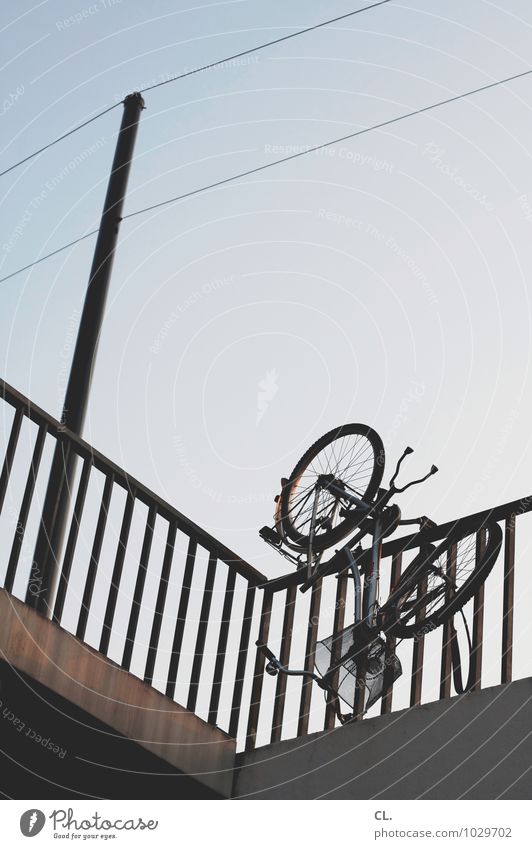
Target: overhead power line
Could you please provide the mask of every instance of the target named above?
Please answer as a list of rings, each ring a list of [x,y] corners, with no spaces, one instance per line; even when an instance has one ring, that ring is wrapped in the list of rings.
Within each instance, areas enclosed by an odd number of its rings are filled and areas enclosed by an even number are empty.
[[[0,278],[0,283],[8,280],[14,276],[19,274],[48,259],[73,246],[95,234],[98,233],[98,229],[95,229],[61,247],[42,257],[2,278]]]
[[[382,5],[388,4],[392,0],[380,0],[380,1],[334,18],[327,20],[290,34],[270,41],[188,71],[140,90],[141,94],[172,82],[180,80],[200,72],[208,70],[226,62],[234,60],[282,42],[349,18]],[[124,101],[120,101],[105,109],[96,115],[63,134],[47,144],[0,172],[0,178],[23,164],[42,153],[56,144],[104,115]]]
[[[532,73],[532,69],[488,84],[469,91],[420,108],[332,140],[312,146],[298,152],[247,170],[204,186],[145,207],[123,216],[124,220],[161,207],[170,204],[186,199],[202,192],[219,187],[247,176],[255,174],[285,162],[299,158],[322,149],[357,137],[388,126],[473,95],[493,88],[528,75]]]
[[[294,38],[352,17],[361,13],[389,3],[392,0],[380,0],[380,2],[376,2],[358,9],[308,27],[245,50],[240,52],[197,68],[192,69],[183,73],[157,83],[140,90],[140,93],[144,93],[168,84],[210,69],[225,63],[259,51],[266,48]]]
[[[109,112],[118,106],[120,102],[116,103],[100,112],[89,119],[78,125],[32,153],[12,165],[0,173],[0,178],[36,156],[45,151],[64,139],[70,136]]]
[[[187,192],[134,211],[124,216],[122,220],[128,219],[164,206],[172,204],[209,190],[265,170],[288,161],[296,159],[322,149],[357,137],[394,124],[411,117],[425,113],[429,111],[524,77],[532,74],[532,69],[504,78],[474,89],[400,115],[393,118],[326,142],[310,147],[291,155],[264,164]],[[0,279],[1,283],[57,254],[94,234],[99,231],[94,230],[88,233],[8,275]]]

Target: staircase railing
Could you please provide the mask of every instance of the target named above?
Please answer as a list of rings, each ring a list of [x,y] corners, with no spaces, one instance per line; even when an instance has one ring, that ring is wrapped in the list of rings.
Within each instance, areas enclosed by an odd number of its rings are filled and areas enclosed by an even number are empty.
[[[268,582],[264,587],[259,632],[259,643],[267,643],[283,664],[298,668],[313,668],[317,640],[341,630],[352,621],[353,591],[346,574],[328,577],[314,584],[312,591],[304,595],[296,590],[305,577],[299,573],[292,573]],[[504,525],[504,542],[498,561],[487,579],[463,611],[472,626],[471,631],[473,675],[473,691],[483,687],[483,664],[485,637],[489,634],[490,683],[509,683],[512,679],[513,633],[515,596],[516,520],[532,510],[532,495],[491,509],[460,518],[461,529],[474,532],[488,518]],[[258,652],[251,699],[246,748],[253,749],[257,743],[276,742],[285,737],[302,736],[310,731],[334,729],[337,720],[332,707],[324,704],[323,694],[312,681],[264,676],[264,660]],[[398,652],[404,668],[410,665],[410,676],[404,676],[395,683],[386,680],[382,699],[369,715],[390,713],[392,709],[401,709],[454,695],[450,624],[430,633],[421,628],[415,639],[403,640],[400,647],[394,637],[387,638],[386,655]],[[397,583],[402,570],[423,545],[445,539],[458,519],[430,530],[390,540],[382,546],[382,576],[388,578],[390,590]],[[530,595],[528,591],[520,608],[526,621]],[[481,555],[483,531],[477,533],[476,558]],[[470,663],[467,642],[463,640],[463,664]],[[286,711],[287,687],[291,688],[291,709]],[[485,611],[489,601],[490,612],[489,627],[485,628]],[[430,658],[425,650],[430,642]],[[461,617],[455,617],[458,629]],[[467,668],[462,678],[469,677]]]
[[[328,576],[305,595],[297,591],[301,578],[296,572],[270,580],[176,509],[6,383],[0,381],[5,449],[0,479],[0,529],[4,562],[0,562],[0,584],[20,598],[43,591],[37,564],[31,562],[49,464],[57,440],[79,459],[59,580],[51,611],[52,618],[62,627],[231,736],[248,749],[320,729],[333,730],[336,721],[332,710],[323,703],[323,693],[310,682],[265,675],[263,656],[256,650],[255,641],[267,642],[285,665],[312,667],[317,640],[340,630],[349,623],[353,591],[346,576]],[[487,516],[504,524],[505,541],[499,561],[466,610],[472,622],[474,687],[512,680],[516,530],[517,519],[532,510],[531,496],[470,516],[472,529]],[[387,684],[378,710],[383,713],[453,694],[449,627],[398,644],[390,636],[386,653],[397,652],[410,674]],[[412,534],[383,544],[383,579],[395,585],[402,569],[421,544],[445,538],[453,521],[420,535]],[[489,629],[485,627],[484,611],[490,609]],[[483,677],[483,661],[487,660],[490,674]]]
[[[151,684],[195,712],[201,696],[203,718],[237,738],[242,715],[243,735],[249,704],[249,655],[256,638],[258,588],[267,581],[263,575],[219,541],[95,449],[6,383],[0,382],[0,393],[7,405],[3,408],[4,432],[9,433],[0,478],[0,513],[4,521],[2,532],[7,563],[0,570],[4,589],[24,599],[27,593],[43,592],[36,564],[30,562],[43,503],[40,495],[48,478],[45,460],[60,439],[65,451],[74,451],[80,461],[77,485],[71,495],[71,512],[51,616],[57,623]],[[138,559],[131,563],[135,557],[133,537],[142,538]],[[154,538],[159,539],[159,558],[153,557]],[[113,528],[110,514],[119,515],[118,525]],[[151,584],[151,600],[146,598],[147,583]]]

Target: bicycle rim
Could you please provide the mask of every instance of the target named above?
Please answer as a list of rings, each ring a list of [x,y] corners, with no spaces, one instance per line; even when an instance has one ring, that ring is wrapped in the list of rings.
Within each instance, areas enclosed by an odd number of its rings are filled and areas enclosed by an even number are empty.
[[[394,593],[394,603],[388,608],[386,629],[397,636],[406,637],[415,637],[440,626],[463,607],[486,578],[494,564],[499,552],[502,540],[502,530],[494,523],[483,527],[485,540],[477,531],[467,534],[455,533],[438,546],[427,553],[420,553],[409,566]]]
[[[322,437],[307,451],[296,465],[281,496],[281,517],[284,533],[298,545],[305,546],[309,544],[317,480],[320,475],[331,475],[344,486],[346,491],[366,502],[372,501],[377,492],[384,471],[384,448],[378,434],[369,427],[359,424],[348,424],[330,431]],[[328,489],[321,489],[317,496],[315,534],[313,540],[313,549],[317,552],[336,543],[354,528],[360,520],[360,513],[356,514],[347,498],[343,499]],[[351,507],[343,516],[341,511]]]

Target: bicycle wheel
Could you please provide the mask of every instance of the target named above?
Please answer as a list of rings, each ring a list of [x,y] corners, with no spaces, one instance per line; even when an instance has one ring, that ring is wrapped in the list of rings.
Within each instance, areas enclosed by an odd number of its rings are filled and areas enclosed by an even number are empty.
[[[484,525],[485,541],[481,554],[477,547],[477,532],[465,534],[458,529],[436,547],[431,545],[428,550],[419,554],[407,568],[398,585],[382,609],[383,629],[395,636],[406,638],[420,635],[441,625],[462,608],[486,579],[498,556],[502,541],[502,531],[497,523]]]
[[[346,490],[368,503],[372,501],[378,490],[384,470],[384,447],[378,434],[368,426],[360,424],[347,424],[330,431],[315,442],[297,463],[281,495],[280,515],[283,533],[295,543],[303,547],[308,546],[317,480],[320,475],[330,475]],[[351,502],[338,496],[326,488],[322,488],[318,496],[313,551],[318,552],[336,543],[349,533],[361,520],[361,512],[353,509]]]

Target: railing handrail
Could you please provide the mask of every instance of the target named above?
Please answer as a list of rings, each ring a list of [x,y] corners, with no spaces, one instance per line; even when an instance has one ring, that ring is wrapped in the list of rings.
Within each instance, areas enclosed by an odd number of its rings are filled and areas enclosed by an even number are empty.
[[[382,558],[398,554],[421,545],[438,541],[446,538],[458,526],[466,533],[476,530],[489,520],[497,522],[532,511],[532,494],[489,509],[484,510],[437,525],[433,527],[391,540],[382,544]],[[264,588],[272,592],[277,592],[302,583],[306,580],[306,573],[303,569],[274,578],[267,582]]]
[[[268,584],[268,578],[191,520],[170,504],[76,434],[65,428],[63,424],[34,403],[4,380],[0,378],[0,396],[13,407],[23,409],[28,418],[40,427],[46,425],[49,434],[59,439],[67,440],[74,445],[77,453],[83,458],[89,458],[95,468],[107,475],[113,474],[115,483],[134,493],[137,499],[148,506],[156,503],[158,514],[169,521],[174,522],[178,529],[193,537],[214,556],[234,569],[256,587]]]

